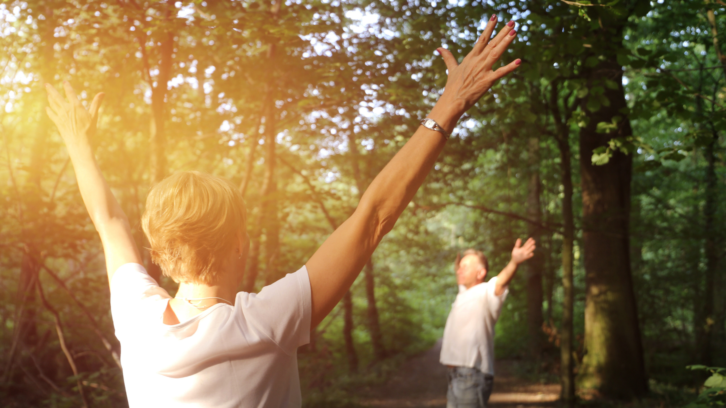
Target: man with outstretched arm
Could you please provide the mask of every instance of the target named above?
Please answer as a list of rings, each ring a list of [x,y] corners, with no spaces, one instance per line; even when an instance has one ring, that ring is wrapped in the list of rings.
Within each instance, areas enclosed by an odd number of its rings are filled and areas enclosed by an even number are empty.
[[[240,192],[228,180],[197,172],[178,172],[157,183],[148,195],[141,224],[149,243],[152,260],[161,267],[162,272],[180,285],[173,298],[147,274],[129,226],[129,222],[102,175],[88,140],[94,133],[103,94],[98,94],[86,111],[68,82],[64,84],[66,99],[48,84],[48,115],[57,126],[69,152],[83,200],[103,245],[111,295],[111,311],[117,338],[121,344],[124,380],[130,407],[300,407],[301,401],[296,349],[309,341],[310,331],[325,318],[346,293],[385,234],[389,232],[430,171],[460,117],[500,78],[516,69],[521,60],[493,69],[517,34],[511,21],[492,39],[496,16],[492,16],[477,44],[460,64],[448,50],[439,49],[449,72],[444,93],[421,126],[371,183],[353,214],[323,244],[303,267],[256,293],[236,292],[244,274],[249,242],[246,231],[246,213]]]
[[[473,249],[467,249],[456,261],[456,274],[459,291],[447,320],[444,333],[440,362],[448,367],[448,379],[447,408],[486,408],[492,390],[494,375],[494,327],[499,317],[502,305],[508,293],[508,286],[515,274],[519,265],[534,255],[535,241],[531,237],[522,245],[521,239],[516,240],[509,264],[495,277],[484,283],[489,268],[488,261],[483,252]]]

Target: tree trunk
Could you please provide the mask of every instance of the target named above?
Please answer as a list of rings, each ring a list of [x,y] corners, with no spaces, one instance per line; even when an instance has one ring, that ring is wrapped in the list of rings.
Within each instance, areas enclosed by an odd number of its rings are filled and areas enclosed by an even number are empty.
[[[30,162],[28,168],[28,181],[22,205],[24,209],[22,216],[23,231],[22,238],[26,251],[22,256],[18,292],[19,302],[24,305],[20,319],[17,323],[17,334],[19,343],[27,347],[32,347],[37,341],[35,289],[39,271],[39,267],[36,260],[41,258],[35,240],[43,235],[37,228],[43,228],[37,222],[43,210],[44,194],[42,184],[42,177],[48,161],[46,150],[51,133],[56,129],[45,112],[41,110],[35,136],[30,151]],[[55,75],[54,52],[56,20],[52,8],[46,6],[43,13],[46,18],[38,21],[40,35],[42,40],[41,49],[40,83],[52,83]]]
[[[718,273],[719,265],[719,233],[717,216],[718,196],[718,177],[716,171],[716,164],[717,160],[716,151],[718,147],[719,135],[710,120],[711,139],[705,149],[704,156],[707,162],[705,178],[705,203],[704,208],[705,236],[706,240],[705,245],[706,269],[705,273],[706,283],[706,301],[707,309],[704,314],[705,319],[706,343],[703,352],[705,357],[704,362],[709,365],[716,364],[724,364],[723,357],[726,355],[723,350],[726,343],[726,306],[723,295],[726,284],[722,275]],[[711,7],[707,11],[707,19],[711,28],[712,40],[716,54],[722,66],[722,70],[726,73],[726,56],[722,54],[718,38],[719,34],[715,14]]]
[[[556,129],[555,137],[560,154],[560,171],[563,190],[562,208],[563,232],[561,263],[562,269],[563,303],[562,320],[560,330],[560,351],[561,365],[560,369],[561,397],[567,408],[573,407],[575,402],[574,357],[573,339],[574,291],[573,275],[574,259],[573,255],[574,237],[573,191],[571,157],[569,119],[575,106],[568,106],[567,98],[563,99],[564,117],[559,107],[560,100],[559,81],[554,81],[551,86],[550,107]]]
[[[543,250],[536,252],[533,258],[527,262],[527,311],[528,329],[530,345],[530,353],[533,358],[539,359],[543,350],[544,338],[542,329],[543,319],[543,290],[542,281],[544,265]],[[529,138],[529,159],[530,177],[528,189],[527,206],[528,219],[541,223],[542,217],[540,197],[541,193],[541,184],[539,172],[539,138]],[[533,223],[528,223],[529,235],[543,248],[540,238],[541,234],[540,228]]]
[[[255,291],[256,280],[259,273],[259,267],[260,239],[260,228],[261,228],[259,220],[253,226],[250,236],[250,247],[247,262],[247,268],[242,289],[245,292],[251,293]]]
[[[153,86],[153,82],[149,72],[149,63],[147,59],[144,68],[147,72],[151,94],[151,109],[152,113],[150,124],[150,160],[151,182],[154,186],[166,177],[168,170],[166,154],[166,140],[165,123],[167,84],[171,78],[174,46],[174,32],[166,32],[159,46],[159,73],[156,79],[156,86]],[[146,264],[148,273],[159,283],[162,273],[159,266],[152,262],[149,253],[145,250]],[[142,55],[148,59],[145,49],[146,44],[141,42],[140,46],[144,49]]]
[[[579,375],[580,387],[594,391],[605,397],[630,399],[647,393],[647,384],[635,296],[632,282],[629,243],[630,186],[632,174],[632,156],[616,151],[607,164],[598,166],[592,163],[591,158],[595,149],[606,145],[612,139],[618,137],[625,138],[632,135],[629,119],[622,112],[627,109],[622,81],[622,67],[617,63],[614,53],[609,53],[592,68],[586,69],[584,74],[591,91],[581,105],[589,120],[587,126],[580,129],[580,160],[582,183],[584,262],[586,273],[585,345],[586,353]],[[608,133],[597,133],[597,124],[601,122],[612,123],[618,116],[617,129]],[[604,100],[598,110],[593,105],[597,96],[592,95],[596,85],[603,89]],[[603,78],[610,79],[616,85],[614,89],[603,85]],[[588,109],[588,102],[593,110]]]
[[[367,321],[371,339],[375,359],[379,361],[385,358],[387,353],[384,347],[378,312],[376,304],[375,293],[374,270],[373,262],[371,257],[365,267],[364,277],[366,282],[367,312]]]
[[[245,278],[244,290],[250,292],[254,291],[257,277],[259,273],[259,259],[262,230],[265,230],[265,266],[266,270],[265,277],[266,284],[270,284],[277,279],[276,260],[279,250],[279,230],[277,200],[277,187],[275,175],[276,163],[276,123],[277,117],[275,111],[275,70],[269,70],[265,82],[265,93],[263,111],[264,118],[265,170],[260,197],[258,218],[251,237],[252,242],[249,254],[247,272]],[[267,57],[267,64],[273,68],[277,49],[277,40],[271,37],[268,42]],[[281,0],[271,2],[271,18],[276,19],[281,6]],[[243,181],[245,189],[248,182]]]
[[[279,232],[278,209],[277,184],[275,175],[276,165],[276,143],[275,138],[276,134],[275,129],[276,115],[274,111],[274,99],[272,97],[265,123],[265,148],[266,150],[264,184],[261,203],[262,207],[262,220],[265,231],[265,281],[267,286],[280,278],[276,267],[279,250]]]
[[[703,211],[705,244],[704,248],[706,263],[705,278],[706,286],[704,303],[705,343],[702,349],[702,364],[711,365],[720,363],[719,359],[723,354],[723,346],[724,322],[722,302],[723,295],[721,281],[718,271],[719,252],[718,225],[717,219],[718,193],[716,167],[717,158],[715,152],[718,141],[718,133],[713,130],[711,139],[705,149],[704,154],[707,164],[705,175],[705,203]]]
[[[364,270],[364,275],[366,287],[367,309],[367,324],[371,339],[375,359],[379,361],[385,358],[387,354],[383,342],[382,333],[375,295],[375,278],[372,257],[368,261]],[[350,132],[348,143],[348,148],[353,158],[351,164],[358,194],[358,199],[361,198],[365,190],[364,181],[359,167],[360,155],[358,150],[357,141],[354,132]]]
[[[568,408],[574,406],[575,394],[574,369],[574,350],[573,346],[574,334],[573,326],[574,304],[574,287],[573,278],[574,258],[573,254],[574,240],[573,186],[572,181],[571,155],[569,141],[569,131],[560,137],[559,144],[561,163],[561,180],[563,187],[562,215],[564,226],[562,246],[562,274],[563,296],[563,306],[560,339],[561,369],[561,381],[562,387],[561,396]]]
[[[278,214],[278,204],[277,181],[275,173],[276,167],[276,125],[277,117],[275,103],[276,87],[274,70],[269,73],[267,84],[268,105],[265,120],[265,147],[267,152],[265,161],[266,169],[264,178],[261,204],[265,234],[265,280],[268,285],[274,282],[280,278],[277,268],[277,259],[279,252],[279,244],[280,238]],[[275,66],[275,62],[278,44],[277,38],[270,38],[267,56],[269,67]],[[272,20],[276,20],[282,4],[282,0],[274,0],[271,5]]]
[[[343,299],[344,313],[344,327],[343,332],[346,349],[346,354],[348,361],[348,366],[350,372],[358,372],[358,357],[354,346],[353,335],[354,324],[353,321],[353,305],[351,292],[349,289],[346,293]]]

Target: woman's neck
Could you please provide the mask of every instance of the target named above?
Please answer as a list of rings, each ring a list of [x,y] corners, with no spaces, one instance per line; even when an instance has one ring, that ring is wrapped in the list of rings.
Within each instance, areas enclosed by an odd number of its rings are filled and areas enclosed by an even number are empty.
[[[200,314],[216,304],[220,303],[234,305],[236,297],[237,289],[236,284],[232,282],[220,283],[213,285],[209,285],[189,283],[181,283],[174,298],[170,300],[164,314],[163,323],[169,325],[178,324],[188,320]]]

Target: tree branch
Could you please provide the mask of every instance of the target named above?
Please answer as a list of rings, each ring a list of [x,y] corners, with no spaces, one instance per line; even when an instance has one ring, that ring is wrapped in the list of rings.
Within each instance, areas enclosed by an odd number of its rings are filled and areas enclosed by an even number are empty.
[[[64,332],[59,314],[49,303],[45,297],[40,281],[38,280],[36,283],[40,298],[44,306],[54,317],[56,330],[61,348],[67,359],[76,380],[79,394],[83,402],[83,407],[88,408],[88,404],[83,389],[83,385],[79,376],[78,370],[74,360],[66,344]]]
[[[554,229],[548,226],[513,213],[505,212],[492,209],[482,205],[476,205],[457,202],[451,202],[428,206],[421,206],[414,202],[414,207],[427,211],[441,209],[450,206],[458,206],[478,210],[486,213],[490,213],[504,216],[526,222],[548,231],[555,233],[562,234],[562,231],[558,229]],[[561,226],[561,224],[555,223],[551,223],[554,225]]]

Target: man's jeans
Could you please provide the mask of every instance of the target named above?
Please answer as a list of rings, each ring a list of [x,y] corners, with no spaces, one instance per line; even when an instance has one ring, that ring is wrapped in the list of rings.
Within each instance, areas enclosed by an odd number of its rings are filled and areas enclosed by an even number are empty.
[[[448,379],[447,408],[486,408],[493,386],[493,376],[486,374],[475,368],[463,367],[450,367],[448,370]]]

